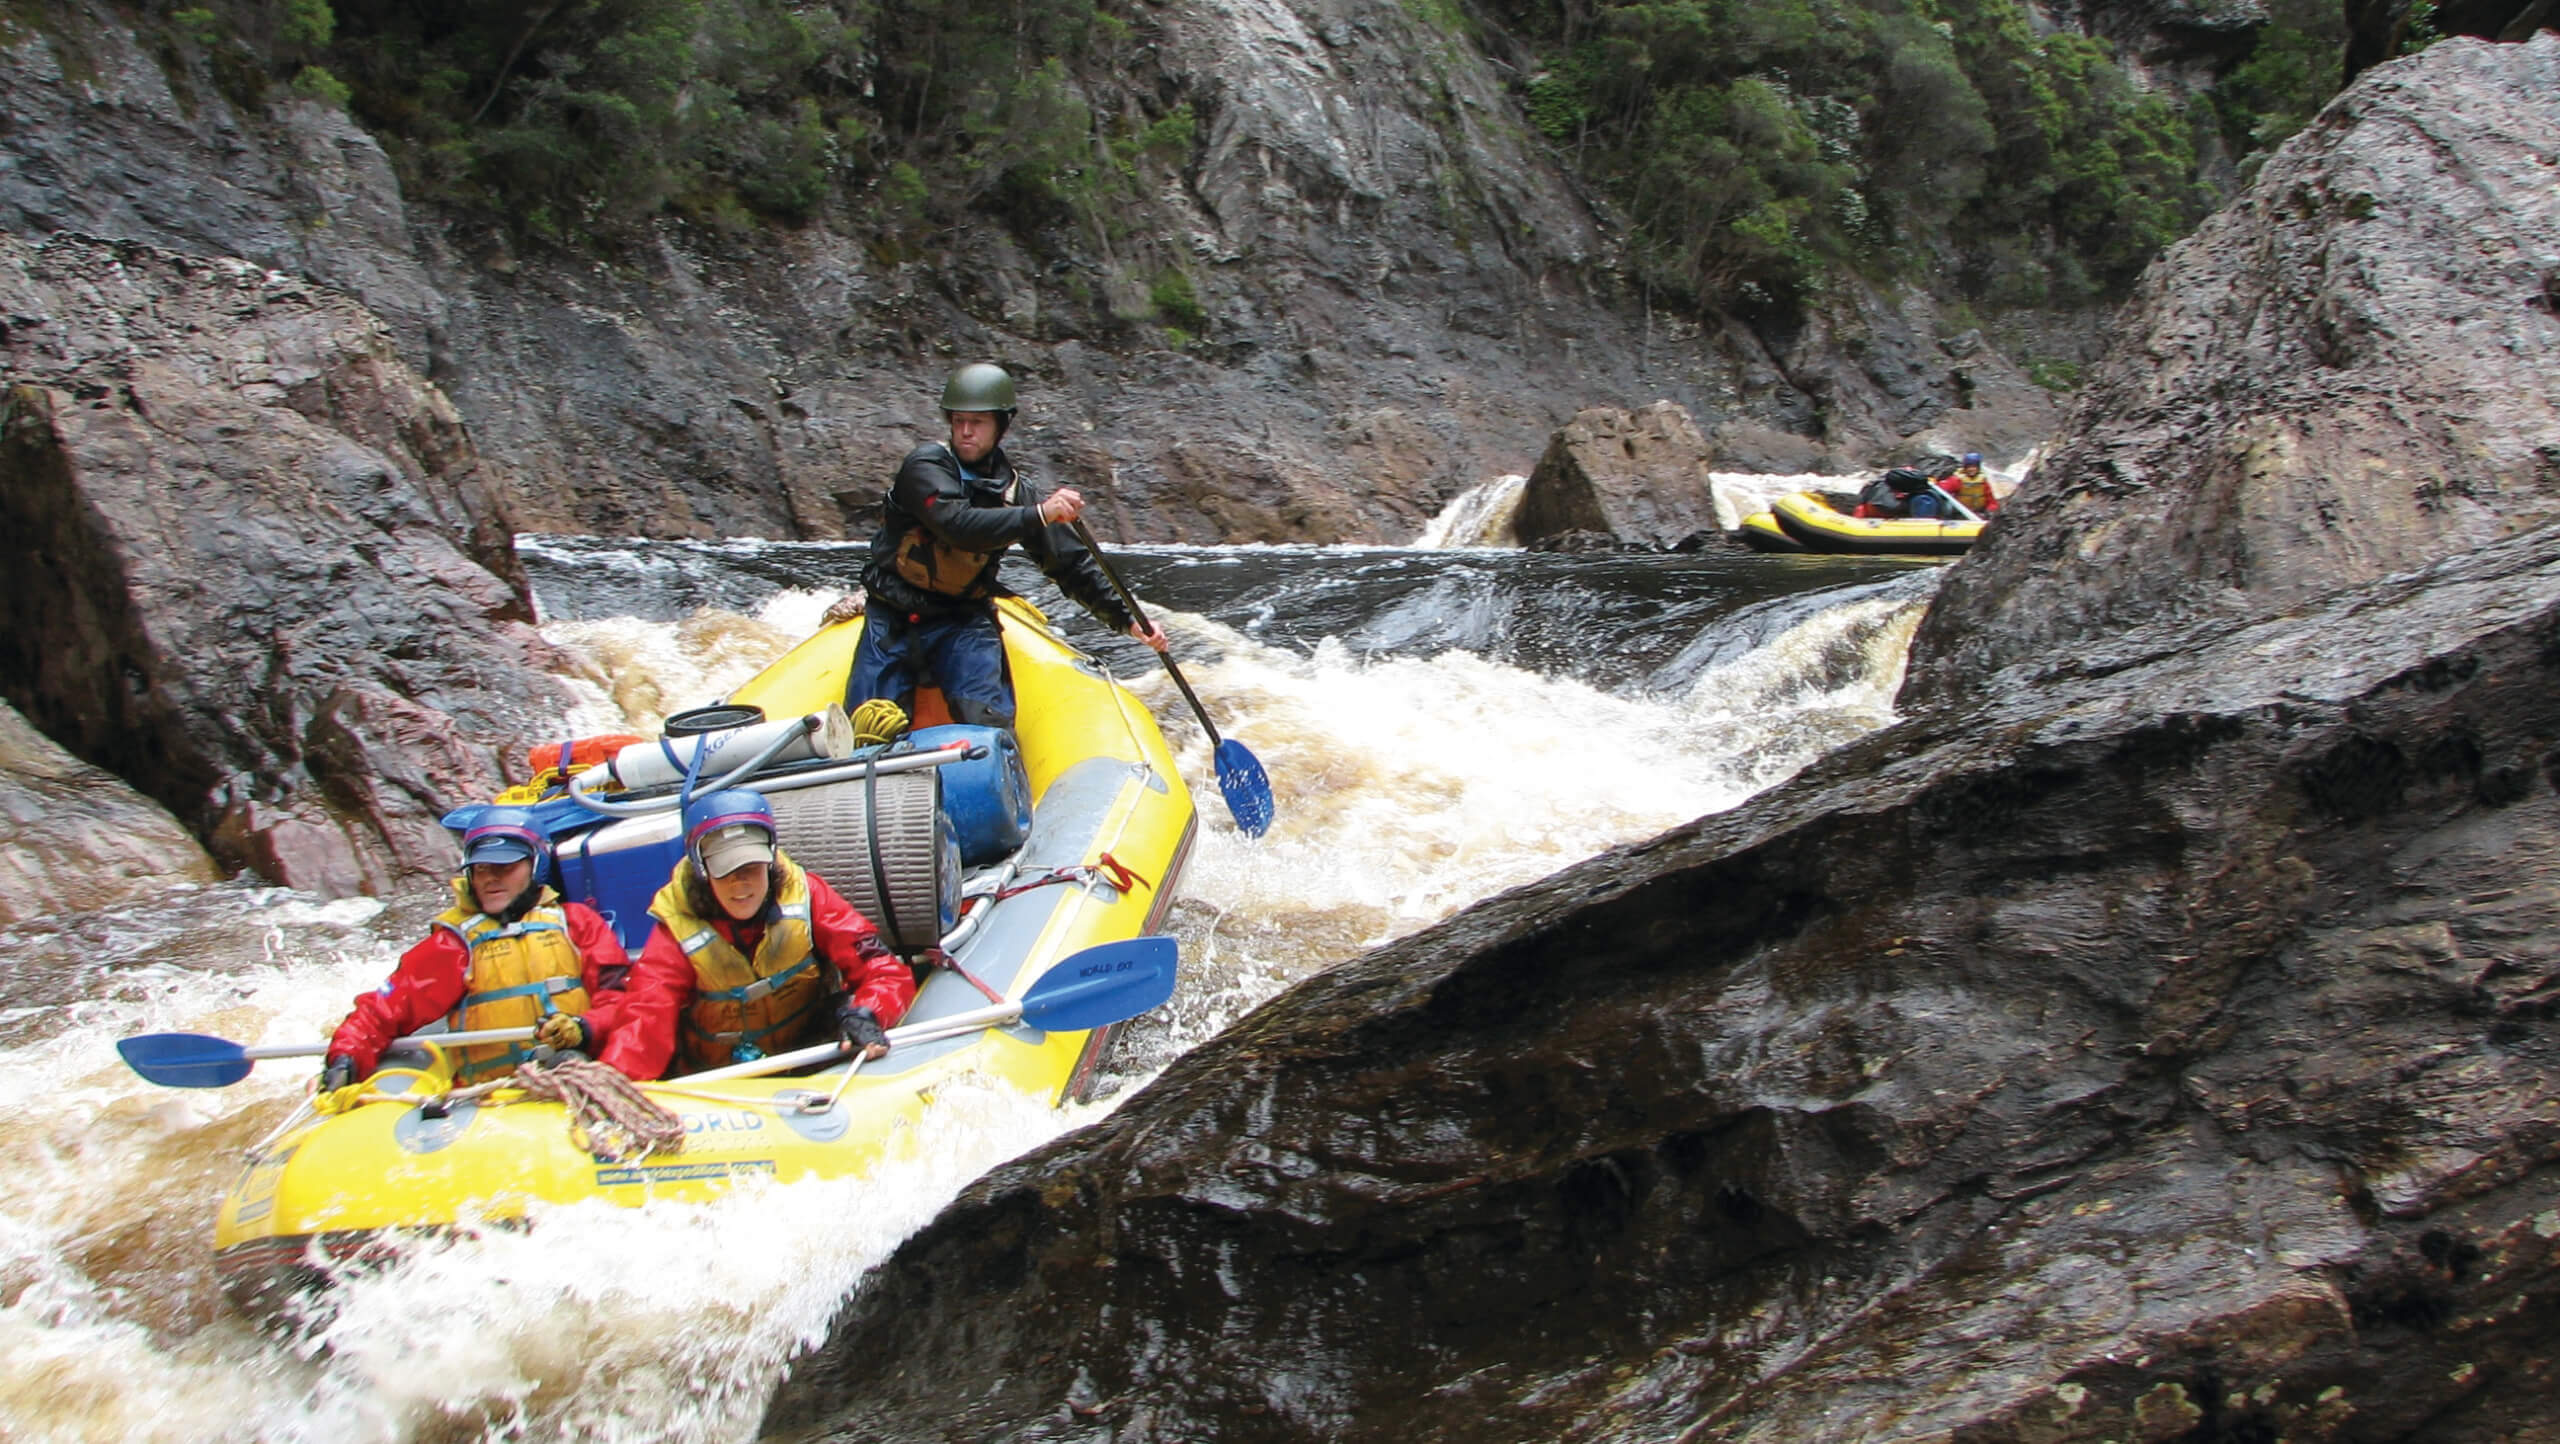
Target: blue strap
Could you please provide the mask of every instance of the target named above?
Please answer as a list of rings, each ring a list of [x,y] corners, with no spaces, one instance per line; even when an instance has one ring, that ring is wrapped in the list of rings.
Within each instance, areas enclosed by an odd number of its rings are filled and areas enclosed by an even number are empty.
[[[777,973],[736,988],[702,992],[699,996],[713,1001],[742,1003],[765,997],[779,990],[780,986],[805,969],[813,967],[818,957],[814,951],[794,964]]]
[[[551,1007],[550,996],[584,986],[582,980],[564,975],[519,985],[468,993],[456,1008],[465,1010],[477,1004],[526,996],[540,996],[543,1005],[542,1012],[546,1017],[558,1010]]]
[[[679,814],[692,803],[704,760],[710,750],[708,734],[696,734],[694,751],[685,764],[679,800]],[[661,748],[668,748],[669,761],[673,760],[671,746],[662,737]]]

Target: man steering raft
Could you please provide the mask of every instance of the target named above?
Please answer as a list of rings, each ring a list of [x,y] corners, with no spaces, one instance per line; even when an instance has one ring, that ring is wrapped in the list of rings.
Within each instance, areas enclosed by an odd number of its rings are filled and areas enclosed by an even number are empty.
[[[951,373],[940,397],[950,440],[919,445],[904,458],[893,480],[862,582],[868,594],[866,620],[847,683],[846,712],[874,699],[889,699],[912,718],[917,688],[929,682],[940,688],[955,722],[1011,728],[1016,709],[993,605],[1005,592],[997,575],[1003,554],[1017,544],[1065,593],[1113,631],[1127,633],[1163,653],[1169,644],[1161,628],[1135,620],[1072,528],[1085,504],[1074,488],[1046,490],[1019,474],[1000,444],[1016,412],[1015,381],[1001,366],[978,362]]]
[[[587,905],[563,901],[544,883],[551,849],[529,810],[492,806],[465,830],[463,873],[452,882],[453,902],[434,922],[428,937],[402,955],[389,978],[375,991],[360,996],[330,1042],[321,1088],[333,1092],[371,1073],[389,1042],[443,1017],[458,1031],[537,1026],[541,1043],[558,1048],[593,1048],[604,1030],[631,962],[609,925]],[[456,1084],[476,1083],[511,1073],[535,1053],[529,1045],[500,1043],[452,1048]]]
[[[764,796],[749,789],[727,789],[697,799],[683,810],[685,854],[649,909],[656,923],[633,971],[625,1003],[600,1059],[634,1079],[658,1079],[676,1059],[681,1073],[755,1060],[835,1036],[870,1059],[888,1052],[886,1029],[901,1018],[917,991],[913,972],[880,939],[874,926],[829,886],[779,850],[776,820]]]

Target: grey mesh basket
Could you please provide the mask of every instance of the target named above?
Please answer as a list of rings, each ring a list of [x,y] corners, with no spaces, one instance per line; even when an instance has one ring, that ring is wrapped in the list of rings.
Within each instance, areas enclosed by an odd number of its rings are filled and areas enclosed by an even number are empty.
[[[957,920],[961,869],[956,839],[940,804],[939,772],[922,769],[769,793],[783,849],[800,865],[821,877],[879,929],[884,940],[904,954],[935,945]],[[866,786],[876,787],[876,796],[866,805]],[[878,842],[876,857],[872,844],[875,820]]]

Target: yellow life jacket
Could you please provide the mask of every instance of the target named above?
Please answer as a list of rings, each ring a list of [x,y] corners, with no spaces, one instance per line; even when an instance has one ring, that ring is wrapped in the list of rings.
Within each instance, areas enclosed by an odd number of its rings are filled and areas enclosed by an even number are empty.
[[[1964,505],[1977,513],[1985,513],[1995,498],[1988,474],[1979,474],[1969,477],[1959,470],[1940,483]]]
[[[683,1071],[696,1071],[769,1055],[797,1044],[799,1030],[818,1017],[826,990],[811,925],[810,891],[803,870],[777,851],[774,899],[780,914],[767,925],[752,959],[744,955],[718,929],[692,912],[686,896],[696,865],[688,858],[654,898],[649,911],[677,941],[694,967],[697,991],[679,1032]]]
[[[513,923],[502,923],[480,912],[466,877],[453,881],[455,903],[436,918],[434,925],[451,931],[468,948],[464,995],[447,1019],[454,1031],[533,1026],[552,1014],[583,1014],[590,1001],[583,982],[584,962],[570,936],[560,899],[548,887],[540,889],[535,905]],[[456,1061],[455,1082],[468,1084],[507,1074],[534,1054],[530,1043],[479,1045],[447,1050]]]

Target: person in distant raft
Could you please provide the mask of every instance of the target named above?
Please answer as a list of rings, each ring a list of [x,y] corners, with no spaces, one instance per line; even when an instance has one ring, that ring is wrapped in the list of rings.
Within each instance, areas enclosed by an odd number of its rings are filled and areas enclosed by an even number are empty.
[[[1956,470],[1938,481],[1939,485],[1977,515],[1986,518],[1999,509],[2000,503],[1993,490],[1990,478],[1983,472],[1983,456],[1977,452],[1966,452]]]
[[[464,832],[464,870],[452,882],[453,904],[435,919],[427,938],[407,950],[378,990],[359,996],[331,1040],[321,1086],[331,1092],[371,1073],[390,1041],[441,1018],[457,1030],[537,1026],[537,1042],[551,1048],[592,1051],[610,1024],[631,961],[608,924],[587,905],[563,901],[544,882],[551,849],[526,808],[488,807]],[[448,1049],[459,1085],[507,1075],[537,1053],[528,1042]]]
[[[889,1051],[886,1029],[904,1015],[917,987],[911,969],[882,942],[874,926],[818,876],[803,869],[779,849],[776,821],[763,795],[749,789],[726,789],[697,799],[683,810],[685,854],[650,906],[655,925],[632,972],[627,995],[600,1059],[633,1079],[659,1079],[676,1060],[687,1073],[778,1054],[835,1036],[873,1059]]]
[[[848,714],[872,699],[887,699],[912,717],[916,690],[928,682],[940,688],[955,722],[1011,728],[1016,709],[995,614],[1000,559],[1016,543],[1069,596],[1104,624],[1163,652],[1169,644],[1161,628],[1137,624],[1071,526],[1085,504],[1074,488],[1045,489],[1020,474],[1000,444],[1017,410],[1014,378],[995,364],[963,365],[948,377],[940,400],[950,440],[919,445],[898,466],[863,576],[866,621],[849,675],[845,703]]]

